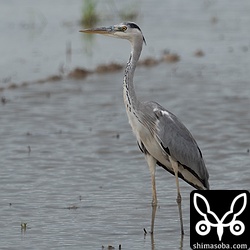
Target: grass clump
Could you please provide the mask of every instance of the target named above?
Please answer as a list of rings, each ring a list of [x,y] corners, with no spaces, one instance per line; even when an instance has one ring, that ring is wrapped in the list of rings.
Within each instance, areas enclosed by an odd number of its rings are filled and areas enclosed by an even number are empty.
[[[83,0],[82,16],[81,20],[81,24],[86,27],[92,27],[97,24],[97,23],[99,20],[96,9],[97,5],[97,1],[93,0]]]

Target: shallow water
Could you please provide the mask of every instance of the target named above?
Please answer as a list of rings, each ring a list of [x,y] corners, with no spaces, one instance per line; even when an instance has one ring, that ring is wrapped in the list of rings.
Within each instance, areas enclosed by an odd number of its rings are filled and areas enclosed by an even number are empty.
[[[176,249],[180,248],[179,224],[174,177],[160,168],[157,169],[157,187],[159,206],[156,216],[154,239],[144,233],[143,228],[150,232],[151,208],[151,188],[150,175],[144,159],[137,146],[128,123],[122,99],[122,81],[123,71],[111,74],[94,74],[80,81],[65,78],[61,81],[30,85],[26,87],[5,90],[0,95],[6,97],[6,103],[0,106],[1,124],[0,128],[1,144],[0,157],[1,161],[0,176],[0,236],[2,249],[62,249],[101,249],[110,245],[118,249],[119,244],[125,249]],[[166,23],[165,29],[169,36],[163,36],[161,26],[157,27],[156,13],[152,13],[151,25],[146,16],[140,18],[148,44],[143,55],[156,55],[166,48],[172,48],[181,55],[181,61],[175,64],[162,63],[152,68],[138,67],[136,74],[136,88],[139,96],[146,100],[155,100],[178,116],[192,132],[202,150],[210,176],[211,189],[249,189],[250,177],[250,131],[249,42],[246,34],[250,21],[249,12],[246,13],[247,2],[239,6],[232,1],[227,1],[227,7],[221,4],[225,1],[200,1],[198,5],[186,6],[188,12],[183,12],[185,1],[178,5],[175,1],[166,1],[169,15],[165,16],[159,9],[158,14],[163,15]],[[129,46],[124,42],[124,50],[119,47],[123,42],[114,39],[97,37],[96,41],[96,51],[93,55],[92,66],[98,61],[102,63],[112,59],[116,55],[125,63],[129,52]],[[192,188],[181,181],[185,235],[182,249],[189,249],[189,195]],[[200,58],[194,57],[193,52],[200,47],[206,54]],[[147,2],[141,6],[149,12],[153,6]],[[21,222],[27,223],[27,231],[21,231]],[[218,24],[211,23],[211,19],[215,14],[218,18]],[[107,47],[103,51],[100,47],[102,40]],[[83,64],[87,64],[87,56],[82,56]],[[155,34],[161,35],[162,39],[155,39]],[[29,75],[28,70],[21,76]],[[51,58],[48,64],[54,63]],[[20,76],[20,82],[25,80]]]

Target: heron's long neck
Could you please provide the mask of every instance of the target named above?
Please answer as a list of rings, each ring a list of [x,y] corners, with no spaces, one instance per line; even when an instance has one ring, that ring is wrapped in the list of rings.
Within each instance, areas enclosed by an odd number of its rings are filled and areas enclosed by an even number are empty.
[[[141,43],[134,42],[136,43],[132,43],[132,49],[129,60],[128,59],[127,65],[125,69],[125,73],[123,83],[123,91],[124,101],[127,111],[133,109],[135,111],[139,104],[135,91],[133,81],[134,74],[137,62],[139,59],[141,53],[142,47],[142,41]]]

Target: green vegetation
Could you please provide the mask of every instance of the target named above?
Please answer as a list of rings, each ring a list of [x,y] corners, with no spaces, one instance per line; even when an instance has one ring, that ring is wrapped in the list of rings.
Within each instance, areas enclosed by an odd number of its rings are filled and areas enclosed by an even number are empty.
[[[96,0],[83,0],[82,16],[81,23],[83,26],[88,27],[92,27],[97,24],[97,23],[99,20],[96,10],[97,3]]]

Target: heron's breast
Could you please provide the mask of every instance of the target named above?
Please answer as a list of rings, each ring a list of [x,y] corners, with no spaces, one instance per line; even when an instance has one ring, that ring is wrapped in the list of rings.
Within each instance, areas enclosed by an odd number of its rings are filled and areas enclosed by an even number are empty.
[[[167,167],[169,167],[170,163],[168,157],[152,134],[152,133],[147,127],[143,125],[135,114],[128,109],[127,108],[127,113],[129,121],[130,124],[138,142],[142,142],[148,153],[156,159],[156,160],[160,162]]]
[[[135,111],[132,107],[131,105],[127,104],[128,105],[124,104],[126,105],[126,109],[129,122],[130,126],[131,125],[133,132],[135,135],[138,141],[139,141],[140,137],[141,131],[143,131],[143,125],[140,121]]]
[[[168,155],[166,153],[159,144],[155,138],[151,135],[146,137],[142,139],[142,141],[149,154],[152,156],[159,162],[168,168],[172,169],[169,159]]]

